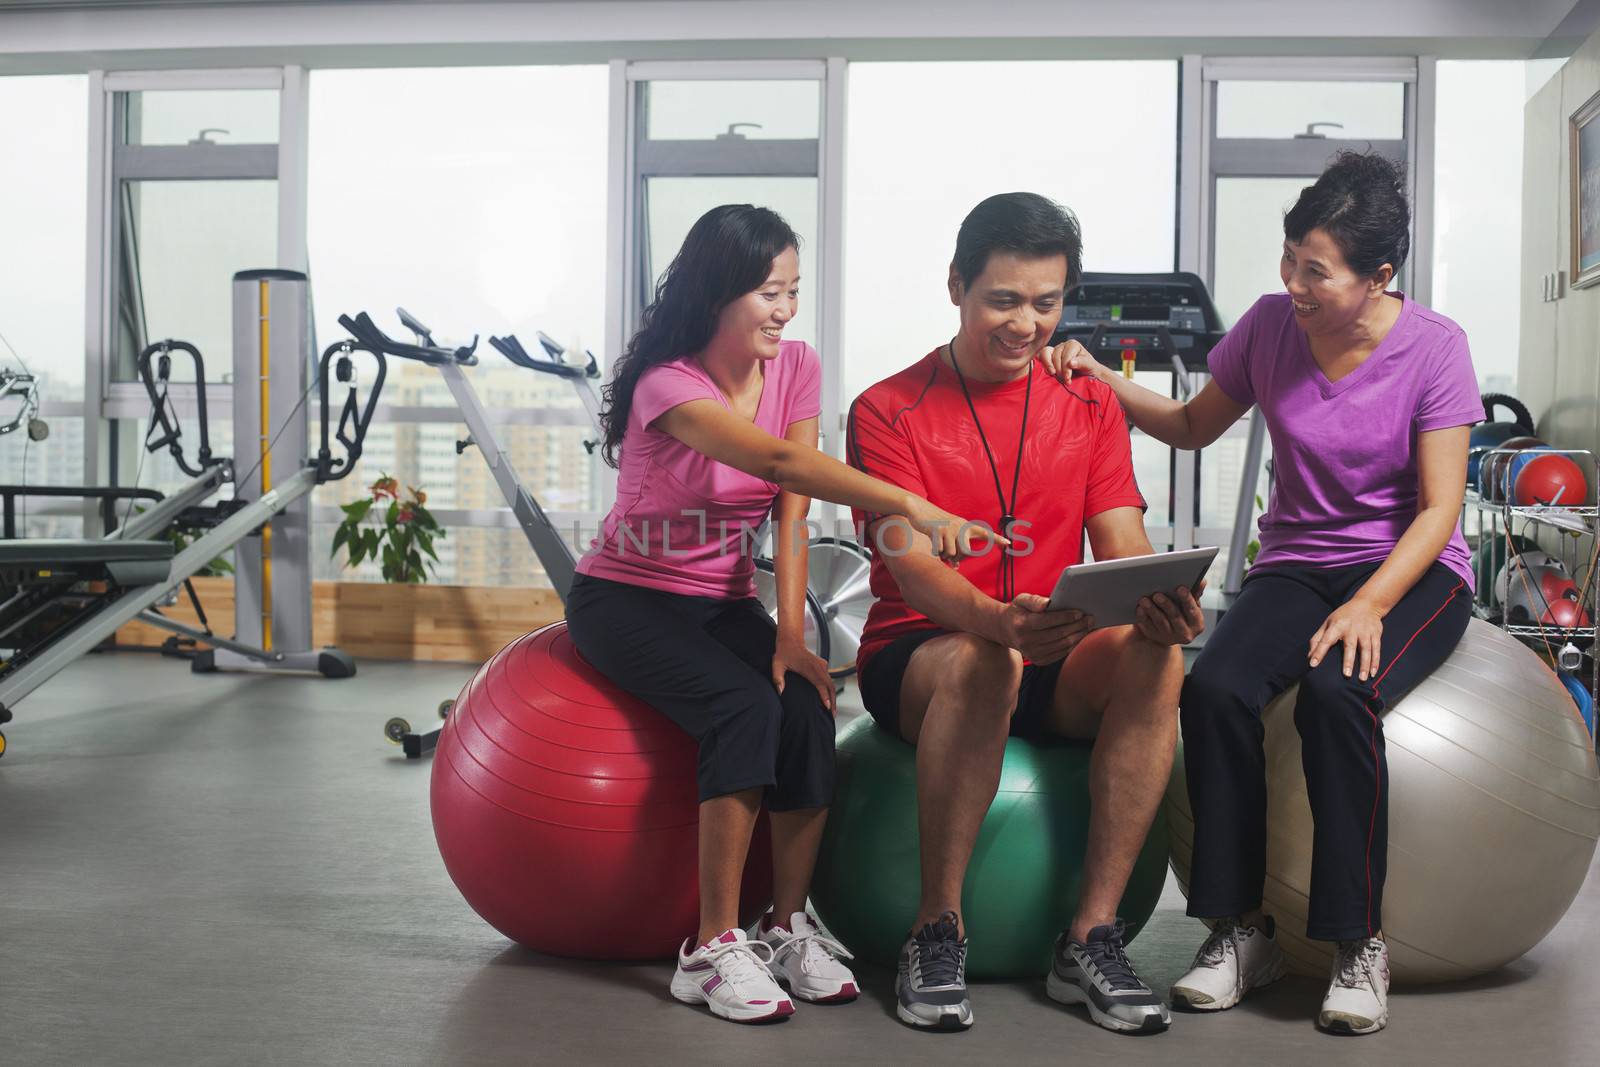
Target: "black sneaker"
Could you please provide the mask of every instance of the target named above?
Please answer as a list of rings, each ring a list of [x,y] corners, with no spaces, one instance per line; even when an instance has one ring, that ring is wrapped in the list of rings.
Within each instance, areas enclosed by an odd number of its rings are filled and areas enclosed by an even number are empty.
[[[1124,950],[1123,941],[1124,924],[1119,919],[1115,924],[1096,927],[1089,932],[1086,942],[1079,943],[1063,932],[1056,941],[1051,972],[1047,978],[1047,993],[1052,999],[1065,1004],[1085,1004],[1094,1023],[1115,1032],[1145,1034],[1164,1032],[1170,1025],[1169,1009],[1136,974]]]
[[[972,1025],[973,1015],[965,984],[967,941],[958,936],[957,918],[954,912],[947,912],[936,921],[925,925],[906,942],[901,951],[896,979],[897,1015],[902,1022],[915,1027],[945,1030],[964,1030]]]

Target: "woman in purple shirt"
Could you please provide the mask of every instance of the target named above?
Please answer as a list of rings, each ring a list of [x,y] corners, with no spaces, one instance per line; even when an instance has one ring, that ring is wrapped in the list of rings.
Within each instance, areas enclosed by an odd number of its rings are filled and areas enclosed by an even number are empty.
[[[1370,1033],[1386,1025],[1389,970],[1379,911],[1385,871],[1388,785],[1381,715],[1389,700],[1430,674],[1452,651],[1469,620],[1473,573],[1459,527],[1470,425],[1484,417],[1466,339],[1455,323],[1388,288],[1408,254],[1409,213],[1401,170],[1378,156],[1345,152],[1306,190],[1286,216],[1280,273],[1287,291],[1262,296],[1209,355],[1210,382],[1187,404],[1161,396],[1108,371],[1073,342],[1047,354],[1052,370],[1091,374],[1112,386],[1134,424],[1175,448],[1198,449],[1210,444],[1254,405],[1259,405],[1272,440],[1275,468],[1270,500],[1260,522],[1260,552],[1239,597],[1209,638],[1182,690],[1181,722],[1195,831],[1188,913],[1215,924],[1190,971],[1173,986],[1174,1001],[1195,1011],[1223,1010],[1284,972],[1272,918],[1261,913],[1266,853],[1266,794],[1261,711],[1272,698],[1299,683],[1295,715],[1315,825],[1307,935],[1339,943],[1332,979],[1317,1022],[1334,1033]]]

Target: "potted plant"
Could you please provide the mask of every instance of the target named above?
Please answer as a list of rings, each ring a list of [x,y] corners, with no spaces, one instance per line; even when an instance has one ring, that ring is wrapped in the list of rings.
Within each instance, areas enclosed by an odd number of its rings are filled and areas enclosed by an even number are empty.
[[[390,583],[419,584],[427,581],[438,560],[434,547],[434,540],[448,535],[425,506],[426,493],[417,487],[407,487],[407,496],[402,497],[398,480],[383,473],[369,488],[369,497],[340,506],[345,516],[336,531],[331,546],[335,558],[342,547],[348,552],[347,567],[354,567],[368,559],[379,560],[383,579]],[[369,522],[375,508],[379,508],[381,521]]]

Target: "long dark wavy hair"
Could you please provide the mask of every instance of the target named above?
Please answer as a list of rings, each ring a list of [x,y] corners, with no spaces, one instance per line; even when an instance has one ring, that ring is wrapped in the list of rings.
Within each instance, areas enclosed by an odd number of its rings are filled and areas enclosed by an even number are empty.
[[[603,407],[600,417],[604,434],[602,456],[613,468],[618,466],[618,454],[629,420],[634,391],[642,374],[653,366],[699,352],[707,346],[716,330],[720,313],[727,305],[760,287],[770,275],[773,260],[790,247],[799,248],[799,238],[785,220],[771,209],[744,204],[728,204],[711,209],[696,221],[656,287],[653,301],[643,312],[641,324],[616,365],[613,379],[602,389]]]

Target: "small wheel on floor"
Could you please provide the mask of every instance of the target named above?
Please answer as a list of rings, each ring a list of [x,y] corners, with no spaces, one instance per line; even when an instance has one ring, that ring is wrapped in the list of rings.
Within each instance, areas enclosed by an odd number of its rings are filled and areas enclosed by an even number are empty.
[[[384,727],[384,733],[386,738],[390,743],[398,745],[402,744],[406,735],[411,733],[411,727],[408,721],[401,717],[393,717],[388,720]]]
[[[0,756],[3,756],[6,750],[6,739],[4,734],[0,731]]]
[[[440,702],[438,706],[438,715],[441,720],[447,720],[455,702],[454,699],[447,699]]]

